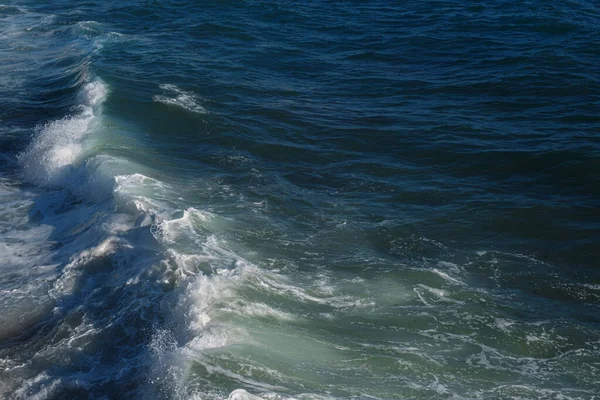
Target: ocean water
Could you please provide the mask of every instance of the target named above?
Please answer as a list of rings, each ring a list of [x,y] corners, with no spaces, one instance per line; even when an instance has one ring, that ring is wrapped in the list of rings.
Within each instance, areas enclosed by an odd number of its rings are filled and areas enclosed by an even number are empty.
[[[600,7],[595,1],[398,1],[120,0],[54,1],[5,0],[0,6],[0,398],[7,399],[492,399],[595,399],[600,395]]]

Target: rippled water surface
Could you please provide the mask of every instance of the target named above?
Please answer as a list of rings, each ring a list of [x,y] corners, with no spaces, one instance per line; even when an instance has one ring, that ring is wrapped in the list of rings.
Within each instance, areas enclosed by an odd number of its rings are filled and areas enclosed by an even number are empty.
[[[6,0],[0,7],[0,398],[15,399],[284,399],[594,399],[600,391],[600,7],[594,1],[327,1],[123,0],[57,1]]]

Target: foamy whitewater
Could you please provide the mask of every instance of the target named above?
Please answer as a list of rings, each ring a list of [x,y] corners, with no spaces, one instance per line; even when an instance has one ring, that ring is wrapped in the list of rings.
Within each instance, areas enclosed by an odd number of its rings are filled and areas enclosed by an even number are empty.
[[[2,193],[11,203],[5,208],[14,210],[3,236],[4,277],[8,280],[2,291],[2,308],[10,312],[2,316],[0,338],[16,340],[27,335],[39,335],[40,325],[58,324],[50,338],[40,337],[41,346],[26,364],[3,358],[4,375],[3,394],[21,398],[52,398],[62,392],[93,384],[96,380],[115,382],[143,367],[148,369],[147,395],[152,397],[153,390],[172,390],[175,396],[184,396],[188,364],[198,360],[205,349],[219,348],[242,340],[249,334],[218,319],[220,314],[283,320],[292,317],[263,303],[242,300],[236,297],[236,288],[249,281],[258,287],[272,286],[273,292],[292,291],[302,296],[300,289],[289,286],[275,273],[266,273],[234,253],[213,233],[224,220],[209,212],[193,209],[179,210],[161,199],[173,189],[169,185],[134,171],[143,169],[123,159],[93,154],[94,137],[101,125],[102,105],[108,91],[104,83],[94,80],[84,85],[72,115],[38,126],[31,144],[19,157],[24,179],[50,189],[38,194],[23,193],[6,185]],[[56,358],[84,358],[93,368],[74,377],[52,377],[46,370]],[[132,346],[131,355],[118,353],[111,356],[123,357],[116,364],[102,367],[102,353],[119,351],[115,348],[99,349],[103,336],[116,346]],[[148,343],[136,343],[139,330],[151,330]],[[230,397],[238,399],[251,399],[252,395],[237,389]],[[248,383],[267,388],[272,387],[249,379]],[[166,301],[164,292],[177,292]],[[193,253],[186,251],[186,247],[193,247]],[[40,350],[45,356],[38,360]],[[311,301],[326,301],[310,297]],[[169,309],[177,311],[171,317]]]
[[[133,1],[43,2],[16,0],[0,6],[0,399],[227,399],[231,400],[384,399],[594,399],[600,391],[600,275],[598,271],[600,184],[597,98],[600,94],[597,33],[600,11],[594,4],[510,4],[497,1],[476,5],[455,1],[398,5],[394,2],[338,3]]]

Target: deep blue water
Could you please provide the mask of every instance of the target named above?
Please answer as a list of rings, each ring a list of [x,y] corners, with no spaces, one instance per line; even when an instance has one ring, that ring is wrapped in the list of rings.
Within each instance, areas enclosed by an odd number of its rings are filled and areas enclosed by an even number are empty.
[[[0,7],[0,398],[26,399],[280,399],[594,399],[600,391],[600,5],[590,1],[338,1],[55,1],[6,0]]]

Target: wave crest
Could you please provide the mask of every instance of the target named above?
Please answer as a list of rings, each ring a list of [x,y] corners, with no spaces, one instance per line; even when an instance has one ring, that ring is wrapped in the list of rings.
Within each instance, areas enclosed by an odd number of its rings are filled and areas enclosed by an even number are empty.
[[[61,119],[52,121],[36,128],[36,135],[27,149],[18,156],[26,179],[41,185],[55,186],[64,184],[69,176],[68,172],[77,164],[84,149],[84,139],[93,127],[92,124],[98,112],[98,108],[106,98],[107,90],[106,86],[100,81],[93,81],[85,85],[79,96],[79,104],[74,108],[75,114]]]
[[[163,95],[155,95],[153,98],[154,101],[168,105],[179,107],[191,112],[203,114],[207,112],[205,108],[201,105],[200,105],[198,96],[194,93],[185,91],[172,84],[162,84],[158,87],[163,91]]]

